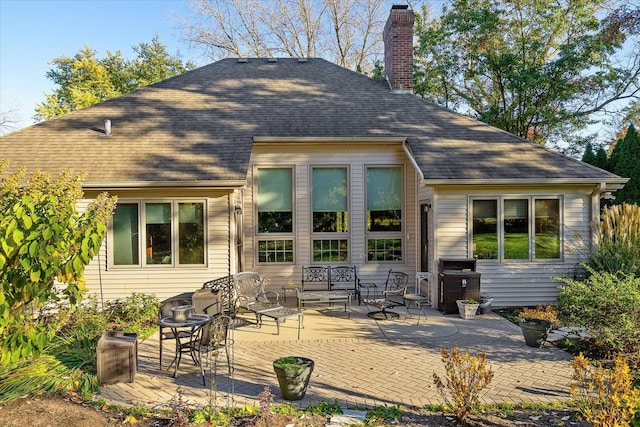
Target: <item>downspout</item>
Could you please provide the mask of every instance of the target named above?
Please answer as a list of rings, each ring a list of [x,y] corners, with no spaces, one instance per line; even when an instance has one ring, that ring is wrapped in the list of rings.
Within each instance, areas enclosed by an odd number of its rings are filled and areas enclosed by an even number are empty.
[[[415,169],[418,173],[420,178],[420,184],[422,184],[425,178],[423,173],[421,169],[418,165],[409,148],[407,145],[407,139],[406,139],[402,141],[402,146],[405,153],[409,159],[409,160]]]
[[[405,139],[402,143],[402,147],[409,160],[418,174],[419,178],[419,182],[416,183],[415,188],[414,201],[415,199],[414,214],[415,219],[414,228],[417,234],[420,224],[420,214],[421,216],[418,189],[419,185],[423,185],[424,176],[420,168],[414,158],[409,148],[406,144],[407,140]],[[415,257],[414,261],[416,269],[415,288],[415,293],[420,295],[420,281],[417,272],[420,271],[419,264],[420,266],[420,238],[416,237],[414,240],[414,249]]]
[[[598,224],[600,220],[600,195],[606,191],[606,182],[601,182],[591,193],[591,224]],[[596,236],[592,231],[590,226],[589,232],[590,236],[589,243],[590,241],[590,254],[594,249],[595,242]]]

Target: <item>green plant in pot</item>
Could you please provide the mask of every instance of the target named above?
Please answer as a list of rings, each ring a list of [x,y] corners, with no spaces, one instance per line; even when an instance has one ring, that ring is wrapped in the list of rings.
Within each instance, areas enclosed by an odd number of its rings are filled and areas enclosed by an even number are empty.
[[[521,328],[527,345],[533,347],[542,347],[546,341],[549,333],[555,323],[557,323],[557,313],[554,307],[548,306],[539,306],[533,309],[529,308],[524,308],[522,312],[518,315],[519,323]]]
[[[300,400],[304,398],[308,385],[311,374],[314,368],[314,361],[308,358],[296,356],[287,356],[276,359],[273,363],[274,370],[277,376],[278,381],[283,399],[288,400]]]

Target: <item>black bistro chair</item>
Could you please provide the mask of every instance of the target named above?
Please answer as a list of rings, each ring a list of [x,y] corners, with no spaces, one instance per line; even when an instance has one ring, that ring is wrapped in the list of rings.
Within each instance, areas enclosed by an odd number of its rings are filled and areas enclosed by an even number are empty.
[[[396,307],[405,306],[405,302],[403,298],[407,291],[409,275],[403,272],[390,270],[382,292],[382,298],[369,299],[365,299],[361,302],[365,305],[375,307],[379,310],[368,312],[366,316],[379,320],[397,319],[399,314],[390,310]]]

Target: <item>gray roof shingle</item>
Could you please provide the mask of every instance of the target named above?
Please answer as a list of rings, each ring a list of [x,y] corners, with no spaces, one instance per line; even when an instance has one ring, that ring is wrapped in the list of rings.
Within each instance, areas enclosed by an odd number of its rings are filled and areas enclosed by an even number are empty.
[[[275,62],[251,58],[244,64],[235,59],[225,59],[105,102],[23,129],[0,138],[0,158],[10,158],[12,168],[23,164],[27,168],[58,172],[62,167],[87,172],[86,184],[146,182],[187,183],[238,182],[245,180],[254,137],[277,137],[352,138],[391,137],[405,138],[426,181],[511,180],[549,181],[562,180],[620,182],[620,178],[610,173],[545,149],[508,133],[450,111],[412,95],[392,93],[385,81],[371,79],[321,59],[310,59],[306,62],[290,59],[279,59]],[[103,128],[104,118],[112,121],[112,136],[105,137],[94,129]]]

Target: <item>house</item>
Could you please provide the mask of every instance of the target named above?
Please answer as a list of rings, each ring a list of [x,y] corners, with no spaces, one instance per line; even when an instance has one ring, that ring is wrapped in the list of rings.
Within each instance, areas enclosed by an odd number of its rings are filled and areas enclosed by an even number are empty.
[[[317,58],[255,58],[225,59],[136,91],[2,137],[0,141],[0,157],[10,159],[10,166],[58,172],[63,168],[86,172],[85,196],[88,200],[104,190],[120,199],[101,252],[86,269],[89,290],[111,300],[136,292],[153,293],[162,298],[199,287],[205,281],[239,271],[256,271],[270,278],[270,286],[277,291],[283,284],[299,283],[303,265],[356,265],[363,281],[383,283],[389,269],[403,270],[415,278],[418,272],[435,272],[440,258],[476,258],[483,291],[494,296],[494,306],[530,305],[554,302],[558,291],[554,277],[574,273],[591,241],[590,223],[598,219],[601,194],[621,188],[627,180],[541,147],[508,133],[437,106],[411,94],[413,10],[394,5],[384,31],[386,80],[375,80]],[[436,280],[421,285],[437,292]]]

